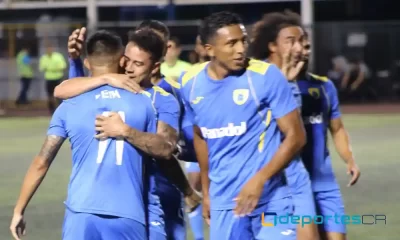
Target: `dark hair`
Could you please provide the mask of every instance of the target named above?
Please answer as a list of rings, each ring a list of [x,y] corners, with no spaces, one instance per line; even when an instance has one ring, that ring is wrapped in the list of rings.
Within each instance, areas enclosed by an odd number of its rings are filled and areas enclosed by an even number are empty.
[[[164,42],[158,34],[153,31],[149,29],[142,29],[137,31],[129,33],[129,38],[128,40],[136,45],[141,49],[148,53],[150,53],[152,58],[155,62],[160,61],[164,54],[165,43]]]
[[[86,49],[87,55],[91,57],[92,56],[96,57],[103,56],[113,56],[117,54],[123,50],[123,46],[121,38],[117,35],[108,31],[104,30],[98,30],[100,31],[96,31],[93,35],[89,37],[86,43]]]
[[[242,20],[241,19],[237,14],[227,11],[224,11],[220,12],[214,13],[204,19],[202,23],[199,28],[199,33],[201,41],[204,44],[208,43],[210,39],[214,36],[217,31],[218,30],[224,27],[234,25],[242,24]]]
[[[280,31],[284,28],[292,26],[301,26],[300,20],[298,16],[294,12],[285,11],[285,13],[280,13],[276,12],[263,15],[262,22],[255,30],[254,38],[250,46],[250,52],[251,56],[257,59],[264,60],[269,57],[271,53],[268,47],[269,43],[275,42],[278,36]]]
[[[179,48],[181,45],[180,40],[176,37],[174,36],[169,39],[169,40],[173,42],[174,42],[176,47]]]
[[[157,20],[146,20],[140,23],[140,25],[135,29],[138,30],[148,28],[159,32],[163,34],[164,38],[168,40],[170,37],[170,32],[167,26],[163,23]]]

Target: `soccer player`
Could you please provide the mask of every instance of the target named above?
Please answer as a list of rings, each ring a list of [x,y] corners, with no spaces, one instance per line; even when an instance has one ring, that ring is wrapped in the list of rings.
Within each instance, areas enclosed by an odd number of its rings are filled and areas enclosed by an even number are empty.
[[[176,93],[175,88],[181,86],[173,81],[169,81],[162,77],[159,72],[155,72],[154,78],[148,79],[152,81],[142,81],[141,85],[147,88],[151,87],[153,83],[160,87],[155,87],[156,91],[153,97],[155,106],[159,114],[159,125],[157,133],[164,136],[167,134],[166,139],[172,137],[175,143],[178,129],[178,124],[170,122],[171,115],[176,115],[176,109],[180,109],[175,104],[171,105],[171,98],[175,101],[173,96],[165,93],[161,87],[172,93]],[[161,203],[165,213],[165,219],[166,231],[169,238],[178,239],[185,239],[186,235],[181,199],[181,194],[161,173],[157,173],[157,193],[160,197]],[[161,165],[164,174],[166,171],[168,179],[172,180],[184,194],[186,205],[191,209],[195,209],[200,199],[196,193],[190,187],[177,161],[168,161],[168,165],[161,161],[157,162]],[[91,82],[81,79],[73,79],[64,84],[60,85],[56,92],[62,98],[72,95],[75,95],[106,83],[101,78]],[[130,44],[126,48],[124,60],[126,61],[126,72],[131,78],[141,80],[136,76],[141,70],[141,66],[136,65],[148,61],[147,59],[143,59],[143,55],[145,51],[141,51]],[[169,31],[167,27],[159,21],[149,20],[142,23],[137,30],[150,29],[160,35],[164,40],[163,48],[166,47],[167,40],[169,36]],[[135,89],[134,84],[128,82],[127,77],[123,78],[112,76],[107,83],[120,87],[131,89]],[[152,230],[154,220],[150,221],[150,230]],[[166,132],[162,130],[167,128],[173,130]],[[153,214],[150,210],[150,219]],[[149,93],[154,90],[148,89]],[[77,71],[81,73],[84,71]]]
[[[310,53],[310,43],[306,35],[304,42],[303,52],[305,64],[301,72],[298,83],[302,97],[302,115],[307,135],[308,141],[302,153],[302,157],[305,165],[310,174],[317,210],[317,214],[325,216],[343,216],[345,214],[343,201],[341,195],[339,186],[335,178],[327,143],[327,132],[330,131],[333,140],[337,151],[347,165],[347,174],[352,175],[351,179],[348,186],[354,185],[358,180],[360,176],[360,171],[355,162],[350,143],[349,136],[342,121],[337,92],[335,86],[328,78],[320,76],[307,72],[308,64]],[[346,226],[343,222],[335,220],[332,218],[324,222],[320,229],[323,239],[334,240],[346,240]]]
[[[254,36],[251,47],[252,56],[257,59],[267,61],[279,67],[289,81],[294,96],[297,101],[299,109],[301,109],[301,95],[296,80],[304,63],[301,59],[303,47],[304,32],[299,21],[297,16],[292,13],[276,13],[265,14],[262,21],[257,23],[255,27]],[[299,153],[284,171],[291,191],[295,209],[294,215],[299,216],[315,216],[316,212],[309,174],[304,166]],[[308,240],[319,239],[317,226],[313,223],[304,225],[300,221],[297,225],[297,240]]]
[[[246,59],[248,45],[246,32],[241,20],[236,14],[226,11],[213,14],[206,18],[199,29],[201,40],[211,61],[195,67],[182,76],[182,96],[187,111],[193,116],[194,125],[194,142],[197,158],[200,165],[203,196],[203,215],[207,221],[211,220],[210,229],[210,239],[278,239],[295,239],[295,233],[289,225],[277,225],[273,227],[262,227],[262,218],[266,222],[272,222],[274,217],[269,214],[285,215],[291,213],[292,209],[289,191],[282,172],[285,166],[289,163],[305,144],[305,134],[297,106],[288,83],[278,68],[266,62]],[[286,137],[281,141],[282,133]]]
[[[143,189],[143,163],[149,158],[140,151],[147,147],[152,147],[146,137],[156,130],[156,115],[150,98],[142,94],[133,94],[125,90],[107,86],[103,86],[96,89],[64,101],[56,110],[51,120],[46,139],[40,152],[33,161],[24,180],[21,192],[15,208],[10,228],[15,239],[20,239],[21,235],[25,233],[25,226],[24,215],[27,205],[44,178],[52,162],[65,139],[69,137],[71,145],[73,162],[66,203],[66,211],[64,220],[62,238],[74,240],[79,239],[147,239]],[[87,53],[86,66],[90,69],[92,76],[96,77],[107,72],[117,72],[119,68],[119,61],[123,52],[122,42],[119,37],[105,31],[99,31],[89,38],[86,45]],[[138,132],[135,137],[147,143],[142,147],[136,148],[121,138],[106,138],[103,132],[108,126],[94,127],[96,115],[108,116],[111,112],[118,112],[124,122],[118,131],[126,128]],[[165,141],[163,137],[152,137],[152,142],[160,142]]]

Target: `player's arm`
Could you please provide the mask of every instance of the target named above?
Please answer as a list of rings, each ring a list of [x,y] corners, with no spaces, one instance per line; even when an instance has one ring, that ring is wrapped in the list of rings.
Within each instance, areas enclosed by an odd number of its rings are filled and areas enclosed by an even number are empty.
[[[327,93],[331,103],[330,116],[329,129],[337,151],[341,157],[347,165],[347,173],[352,175],[352,179],[350,181],[348,186],[354,185],[357,181],[360,175],[360,171],[355,161],[350,142],[350,138],[348,133],[344,126],[341,116],[341,113],[339,107],[339,102],[336,90],[332,82],[327,82],[326,87]]]
[[[306,136],[302,121],[298,110],[298,106],[294,98],[288,82],[277,67],[270,65],[264,80],[265,84],[264,89],[261,88],[263,95],[262,101],[271,108],[272,115],[277,121],[278,127],[285,137],[279,148],[268,163],[257,172],[255,176],[248,181],[242,189],[236,199],[237,203],[235,210],[235,214],[241,216],[251,213],[257,205],[265,182],[283,170],[306,143]]]
[[[19,214],[23,215],[27,206],[29,202],[41,183],[45,176],[50,166],[58,152],[63,143],[65,138],[59,136],[53,135],[48,135],[38,155],[34,159],[31,164],[28,170],[24,179],[19,197],[16,205],[14,209],[14,214]]]
[[[260,170],[259,174],[266,181],[285,168],[288,163],[293,159],[296,154],[298,154],[306,142],[306,135],[299,111],[297,110],[298,106],[294,98],[290,87],[281,72],[271,65],[268,71],[272,72],[266,76],[270,77],[265,80],[270,82],[267,92],[267,100],[271,108],[272,116],[277,120],[277,124],[280,130],[284,135],[285,137],[278,150],[267,165]]]
[[[110,85],[114,87],[125,89],[134,93],[138,93],[138,92],[142,91],[139,85],[130,79],[127,75],[121,74],[104,74],[104,75],[93,77],[81,77],[70,79],[61,83],[56,87],[54,92],[54,96],[58,98],[63,99],[71,98],[89,91],[104,85]]]

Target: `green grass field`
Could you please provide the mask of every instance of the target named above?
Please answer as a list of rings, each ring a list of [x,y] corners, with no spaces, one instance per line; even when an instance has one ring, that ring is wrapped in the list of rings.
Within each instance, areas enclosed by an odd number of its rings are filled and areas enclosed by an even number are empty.
[[[333,156],[334,166],[344,197],[347,214],[387,214],[387,225],[356,225],[348,227],[349,240],[398,240],[400,231],[397,226],[400,222],[400,190],[399,185],[400,167],[399,163],[400,133],[400,115],[348,115],[343,119],[350,133],[355,155],[362,172],[361,180],[356,186],[349,188],[345,187],[348,181],[345,166],[334,152]],[[11,239],[8,229],[12,214],[14,204],[20,189],[21,182],[33,156],[38,152],[42,144],[49,118],[15,118],[11,119],[0,119],[0,153],[2,164],[0,168],[0,240]],[[60,239],[60,236],[64,210],[63,202],[65,198],[71,163],[68,143],[66,143],[51,168],[44,182],[34,197],[26,212],[27,226],[27,235],[24,239],[35,240],[47,240]]]

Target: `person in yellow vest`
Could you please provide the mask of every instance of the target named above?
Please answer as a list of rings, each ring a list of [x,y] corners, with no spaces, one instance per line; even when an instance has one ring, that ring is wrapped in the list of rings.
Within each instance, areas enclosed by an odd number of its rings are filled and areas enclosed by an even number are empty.
[[[16,105],[27,104],[29,103],[27,94],[28,94],[29,89],[34,76],[34,72],[33,71],[31,58],[29,52],[28,48],[24,48],[17,54],[16,59],[18,74],[20,78],[21,86],[20,93],[16,101]]]
[[[169,41],[168,42],[168,49],[165,57],[165,61],[161,64],[161,74],[171,79],[177,80],[183,72],[187,70],[191,65],[190,63],[180,60],[179,57],[181,53],[181,48],[179,39],[175,37],[171,37]]]
[[[48,98],[48,106],[50,113],[54,113],[55,110],[59,103],[57,99],[54,96],[54,90],[56,86],[60,84],[63,79],[65,70],[67,65],[65,58],[61,53],[55,52],[50,45],[45,52],[47,53],[40,58],[39,66],[39,70],[44,73],[45,85]]]

